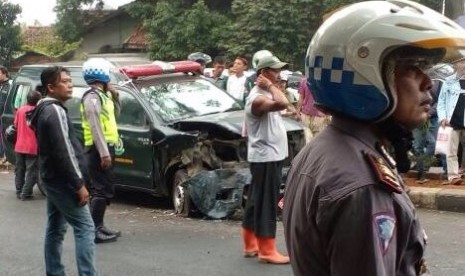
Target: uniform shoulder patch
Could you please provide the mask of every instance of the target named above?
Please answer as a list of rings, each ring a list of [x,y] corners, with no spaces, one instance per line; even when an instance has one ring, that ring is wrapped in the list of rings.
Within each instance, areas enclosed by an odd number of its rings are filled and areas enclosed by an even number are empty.
[[[374,226],[376,229],[376,234],[377,232],[379,242],[383,255],[388,251],[391,242],[396,228],[396,220],[392,214],[386,213],[378,213],[374,215],[373,220]]]
[[[367,160],[371,166],[378,180],[383,184],[391,191],[397,193],[402,193],[403,189],[396,174],[382,157],[366,152],[365,151],[365,156]]]

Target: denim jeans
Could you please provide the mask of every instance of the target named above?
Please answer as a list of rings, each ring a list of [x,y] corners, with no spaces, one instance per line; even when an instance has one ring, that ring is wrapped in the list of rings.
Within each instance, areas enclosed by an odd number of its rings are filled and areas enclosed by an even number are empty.
[[[414,129],[412,133],[414,139],[413,143],[413,147],[414,153],[417,158],[417,168],[419,177],[422,177],[425,171],[425,162],[428,158],[432,158],[434,154],[435,148],[436,138],[439,126],[438,117],[432,117],[429,121],[429,126],[426,128],[422,128],[422,127]],[[447,172],[446,162],[447,164],[445,155],[441,155],[441,162],[444,172]]]
[[[15,180],[16,192],[17,196],[26,197],[31,197],[33,193],[33,186],[37,183],[38,177],[38,159],[36,155],[25,154],[21,153],[16,153],[15,174]]]
[[[89,276],[98,275],[96,268],[95,251],[95,242],[94,224],[91,217],[88,205],[81,207],[79,206],[76,194],[67,188],[65,184],[52,184],[46,183],[47,197],[47,212],[48,220],[46,229],[44,250],[45,252],[46,276],[61,276],[65,275],[65,270],[61,259],[64,236],[66,232],[68,223],[73,227],[74,233],[76,259],[79,276]]]

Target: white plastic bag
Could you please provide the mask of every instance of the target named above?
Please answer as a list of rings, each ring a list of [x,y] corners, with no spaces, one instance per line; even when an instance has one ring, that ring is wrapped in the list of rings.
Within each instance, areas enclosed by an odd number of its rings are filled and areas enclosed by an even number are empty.
[[[451,135],[453,128],[448,126],[444,127],[440,126],[438,131],[435,148],[435,154],[444,154],[447,156],[451,155],[450,154],[450,147]]]

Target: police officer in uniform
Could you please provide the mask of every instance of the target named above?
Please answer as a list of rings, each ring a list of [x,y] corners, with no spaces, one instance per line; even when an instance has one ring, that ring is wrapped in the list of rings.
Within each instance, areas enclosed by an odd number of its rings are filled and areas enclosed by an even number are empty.
[[[432,83],[427,73],[430,67],[444,59],[456,59],[459,52],[453,50],[465,46],[465,32],[461,27],[443,16],[417,3],[403,0],[389,1],[360,2],[338,10],[322,24],[310,43],[306,59],[306,77],[313,90],[315,102],[318,106],[333,115],[333,122],[303,149],[293,161],[287,180],[284,202],[283,218],[286,242],[294,275],[299,276],[394,276],[429,275],[424,258],[426,236],[396,168],[396,161],[400,160],[404,167],[407,162],[405,156],[408,149],[410,131],[427,120],[432,101],[431,95]],[[386,149],[394,149],[394,158],[390,157]]]
[[[107,61],[101,58],[92,58],[83,63],[83,74],[85,81],[92,87],[82,96],[81,112],[84,141],[91,179],[90,188],[91,196],[90,207],[92,216],[96,229],[95,242],[99,243],[116,241],[122,232],[108,229],[104,224],[104,217],[106,209],[114,195],[114,183],[112,170],[114,161],[115,146],[118,142],[119,136],[115,117],[115,113],[119,106],[118,95],[116,91],[110,86],[110,72],[111,64]]]

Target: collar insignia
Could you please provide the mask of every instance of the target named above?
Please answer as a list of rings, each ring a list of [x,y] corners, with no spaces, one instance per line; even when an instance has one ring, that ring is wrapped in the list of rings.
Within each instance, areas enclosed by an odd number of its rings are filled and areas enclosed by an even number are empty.
[[[365,155],[372,168],[373,169],[378,180],[388,188],[392,192],[398,193],[402,193],[403,189],[395,172],[382,157],[376,156],[370,153],[365,152]]]

